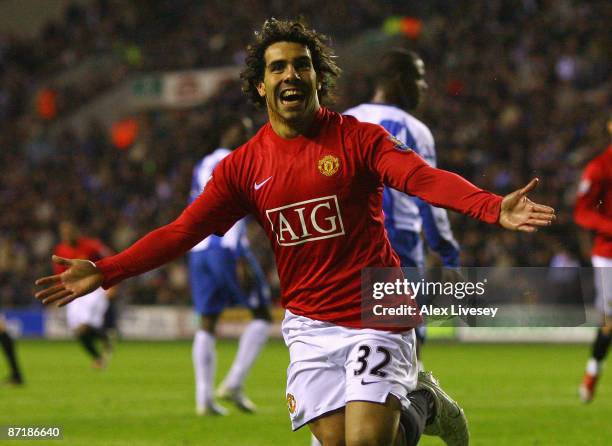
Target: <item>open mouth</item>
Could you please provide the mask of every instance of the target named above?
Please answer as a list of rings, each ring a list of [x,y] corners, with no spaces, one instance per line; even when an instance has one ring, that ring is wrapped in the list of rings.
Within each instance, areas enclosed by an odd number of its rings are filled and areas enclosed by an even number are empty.
[[[285,105],[295,105],[299,104],[305,100],[305,94],[301,91],[297,89],[288,89],[281,92],[280,97],[281,103]]]

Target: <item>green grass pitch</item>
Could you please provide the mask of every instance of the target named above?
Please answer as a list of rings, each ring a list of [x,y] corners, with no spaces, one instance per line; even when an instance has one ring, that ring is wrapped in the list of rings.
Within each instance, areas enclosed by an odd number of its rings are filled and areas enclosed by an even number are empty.
[[[232,406],[230,416],[220,418],[196,417],[194,411],[191,357],[191,344],[187,342],[123,342],[118,344],[109,368],[103,371],[91,370],[89,360],[74,342],[22,341],[17,346],[28,384],[22,388],[0,387],[0,425],[61,425],[64,429],[64,441],[17,441],[10,444],[101,445],[234,445],[247,446],[270,445],[309,445],[307,428],[292,434],[287,416],[284,396],[285,374],[288,358],[285,346],[277,340],[268,344],[247,381],[248,393],[261,409],[257,415],[240,414]],[[587,345],[487,345],[431,342],[424,351],[425,366],[435,371],[446,389],[462,403],[469,418],[474,446],[490,446],[607,445],[612,444],[612,373],[603,376],[596,400],[587,407],[578,401],[576,390],[588,352]],[[218,376],[228,368],[237,346],[235,341],[219,341]],[[432,446],[443,444],[436,439],[424,437],[420,444]],[[7,371],[2,362],[0,373]]]

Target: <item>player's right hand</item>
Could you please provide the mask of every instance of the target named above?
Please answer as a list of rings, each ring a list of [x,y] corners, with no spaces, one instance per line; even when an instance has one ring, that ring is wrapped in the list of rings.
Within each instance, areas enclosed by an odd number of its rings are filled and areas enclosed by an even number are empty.
[[[94,263],[88,260],[74,259],[68,259],[53,255],[51,261],[67,268],[64,272],[54,275],[41,278],[36,280],[35,284],[45,286],[46,288],[36,293],[34,296],[44,304],[57,303],[57,306],[63,306],[71,302],[77,298],[89,293],[100,287],[103,281],[103,276]]]

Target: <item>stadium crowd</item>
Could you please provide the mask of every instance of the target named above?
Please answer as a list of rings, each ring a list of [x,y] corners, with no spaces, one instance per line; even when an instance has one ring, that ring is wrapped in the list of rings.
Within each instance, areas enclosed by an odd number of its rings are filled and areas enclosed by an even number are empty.
[[[118,251],[144,233],[175,218],[187,202],[193,164],[217,144],[216,126],[227,113],[245,113],[261,124],[265,116],[247,103],[238,82],[229,80],[208,103],[193,109],[143,112],[137,116],[138,137],[127,151],[115,148],[104,126],[92,120],[85,131],[51,132],[53,122],[41,117],[32,100],[51,75],[58,75],[93,54],[121,51],[121,68],[96,87],[73,93],[67,110],[74,110],[133,71],[201,68],[242,62],[244,44],[265,16],[294,17],[307,8],[306,19],[341,45],[368,29],[380,29],[391,14],[419,17],[422,25],[417,35],[389,37],[389,41],[418,51],[427,63],[429,91],[419,115],[435,135],[440,167],[460,173],[482,187],[505,194],[538,175],[542,181],[535,197],[559,210],[555,227],[535,237],[499,231],[460,216],[452,216],[454,232],[462,248],[463,266],[547,266],[558,255],[580,256],[577,233],[571,218],[575,187],[584,163],[608,145],[605,126],[610,109],[610,35],[607,31],[612,11],[605,2],[506,0],[482,2],[440,0],[411,5],[406,2],[291,2],[248,1],[237,8],[233,2],[150,1],[116,2],[99,0],[86,7],[70,7],[62,24],[49,25],[34,42],[0,34],[0,208],[0,306],[33,305],[33,279],[50,271],[49,255],[58,238],[56,223],[66,216],[78,219],[83,233],[98,237]],[[179,260],[167,267],[123,283],[121,293],[134,303],[189,303],[189,296],[185,263]],[[345,72],[334,109],[339,111],[369,99],[373,64],[367,63],[360,69]],[[266,256],[265,240],[255,240],[255,249]],[[273,278],[273,260],[262,259]]]

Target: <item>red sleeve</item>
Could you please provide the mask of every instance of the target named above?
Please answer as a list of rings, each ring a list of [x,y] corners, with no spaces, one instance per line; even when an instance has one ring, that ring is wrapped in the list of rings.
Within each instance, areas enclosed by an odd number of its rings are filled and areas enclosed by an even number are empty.
[[[612,237],[612,220],[603,215],[597,210],[601,203],[601,198],[603,194],[603,186],[604,176],[600,165],[596,162],[591,162],[587,166],[583,174],[578,190],[576,205],[574,211],[574,220],[580,226],[586,229],[596,231],[602,234]]]
[[[104,276],[103,287],[106,289],[125,279],[156,268],[182,255],[204,238],[212,234],[222,235],[238,220],[248,214],[248,206],[240,197],[239,191],[235,186],[236,182],[232,175],[237,171],[231,168],[228,155],[215,169],[213,175],[198,198],[188,206],[176,220],[151,232],[117,255],[99,260],[96,264]]]
[[[419,155],[386,132],[382,127],[375,125],[363,124],[361,141],[367,141],[366,145],[361,147],[366,150],[365,161],[371,171],[375,172],[383,183],[395,189],[418,197],[435,206],[454,210],[491,224],[498,223],[502,197],[477,187],[462,177],[451,172],[431,167]]]

